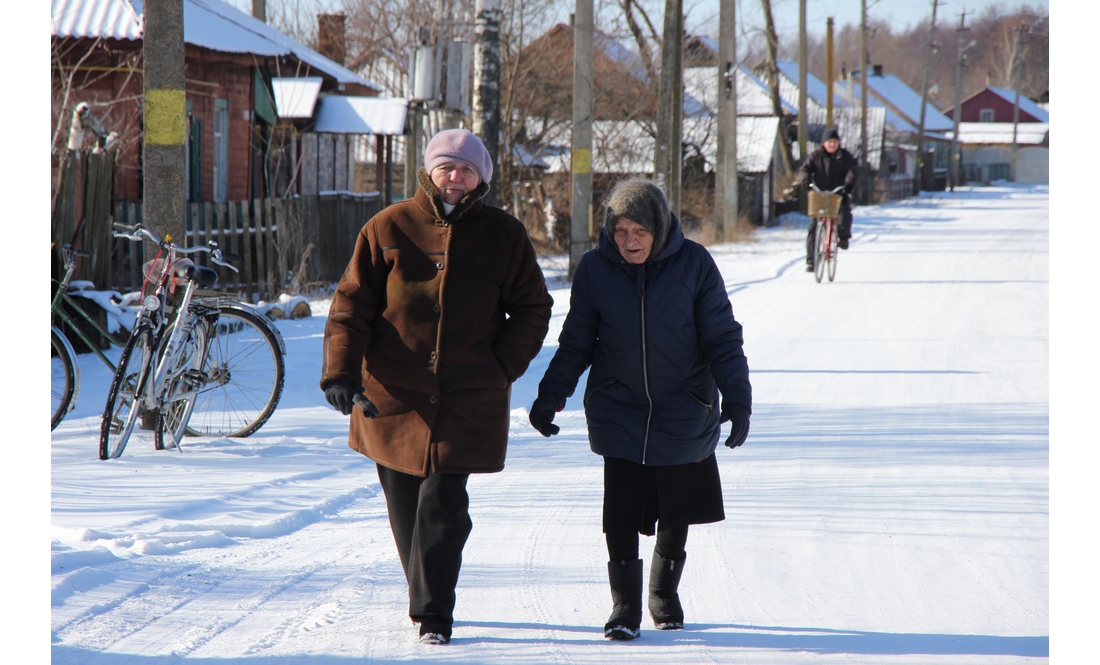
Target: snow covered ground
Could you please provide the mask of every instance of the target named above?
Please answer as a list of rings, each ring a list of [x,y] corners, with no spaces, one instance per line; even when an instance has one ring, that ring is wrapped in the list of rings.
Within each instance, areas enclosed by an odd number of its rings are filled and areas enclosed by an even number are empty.
[[[1047,658],[1049,650],[1048,303],[1048,194],[1046,186],[970,188],[857,211],[852,249],[841,254],[836,283],[819,285],[804,270],[804,229],[761,229],[755,242],[712,247],[745,333],[755,401],[749,441],[738,450],[718,449],[728,519],[691,529],[681,594],[687,615],[685,631],[659,632],[645,618],[641,640],[625,644],[605,642],[601,629],[610,609],[600,517],[601,460],[587,449],[583,411],[574,397],[560,416],[561,435],[545,440],[528,425],[527,412],[569,306],[563,256],[545,261],[556,304],[548,343],[513,389],[511,443],[505,472],[470,478],[473,534],[465,551],[452,645],[420,646],[408,618],[406,589],[373,463],[346,448],[346,420],[327,406],[317,385],[326,302],[314,302],[314,318],[278,322],[288,348],[286,389],[278,412],[251,439],[189,439],[184,453],[154,451],[150,437],[136,435],[119,461],[96,459],[99,418],[110,377],[95,357],[83,357],[80,403],[51,436],[51,636],[52,663],[157,664],[178,661],[310,665],[421,660],[469,663],[1018,663]],[[642,539],[646,569],[653,539]]]

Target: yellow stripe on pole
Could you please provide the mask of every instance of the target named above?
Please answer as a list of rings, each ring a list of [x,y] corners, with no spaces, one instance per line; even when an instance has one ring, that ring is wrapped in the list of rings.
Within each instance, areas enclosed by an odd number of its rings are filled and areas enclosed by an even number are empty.
[[[573,150],[572,163],[572,172],[575,174],[586,174],[591,172],[591,150],[586,148],[577,148]]]
[[[144,139],[146,144],[173,146],[185,144],[186,94],[184,90],[168,88],[146,90],[145,97],[144,124]]]

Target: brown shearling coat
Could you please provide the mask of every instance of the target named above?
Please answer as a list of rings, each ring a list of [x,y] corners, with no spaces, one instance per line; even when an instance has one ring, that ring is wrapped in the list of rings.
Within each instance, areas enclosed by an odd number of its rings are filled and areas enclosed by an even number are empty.
[[[553,303],[523,223],[500,209],[481,203],[489,187],[483,182],[446,216],[437,190],[422,168],[415,198],[391,205],[367,222],[359,234],[354,253],[334,295],[325,331],[321,387],[334,380],[348,380],[362,387],[381,415],[369,420],[358,407],[351,414],[349,446],[387,468],[422,477],[431,473],[485,473],[503,470],[507,442],[511,383],[521,376],[540,349],[548,328]]]

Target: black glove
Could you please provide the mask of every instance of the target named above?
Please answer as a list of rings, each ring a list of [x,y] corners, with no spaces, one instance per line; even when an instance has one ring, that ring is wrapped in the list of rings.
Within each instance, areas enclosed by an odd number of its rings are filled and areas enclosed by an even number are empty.
[[[359,405],[363,410],[365,415],[369,418],[376,418],[379,414],[379,410],[370,400],[363,395],[364,389],[346,380],[335,380],[326,384],[324,391],[326,399],[330,404],[344,415],[350,415],[355,405]]]
[[[563,401],[556,395],[548,393],[539,395],[532,405],[529,415],[529,419],[533,427],[546,437],[556,435],[561,429],[552,423],[555,413],[561,411],[564,407]]]
[[[740,404],[734,403],[723,408],[722,417],[722,422],[729,421],[731,424],[730,434],[725,443],[726,447],[735,448],[741,446],[746,439],[749,429],[750,414],[749,410]]]

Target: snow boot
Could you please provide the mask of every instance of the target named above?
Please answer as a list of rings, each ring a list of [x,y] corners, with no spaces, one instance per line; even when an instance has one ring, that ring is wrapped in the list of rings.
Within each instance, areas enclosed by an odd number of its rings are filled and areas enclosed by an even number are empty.
[[[656,629],[664,630],[683,629],[684,615],[677,591],[687,554],[678,559],[665,559],[655,551],[652,560],[649,583],[648,607]]]
[[[642,591],[642,559],[638,559],[631,561],[608,561],[608,573],[614,610],[605,626],[605,638],[612,640],[631,640],[639,637],[642,611],[641,601]]]

